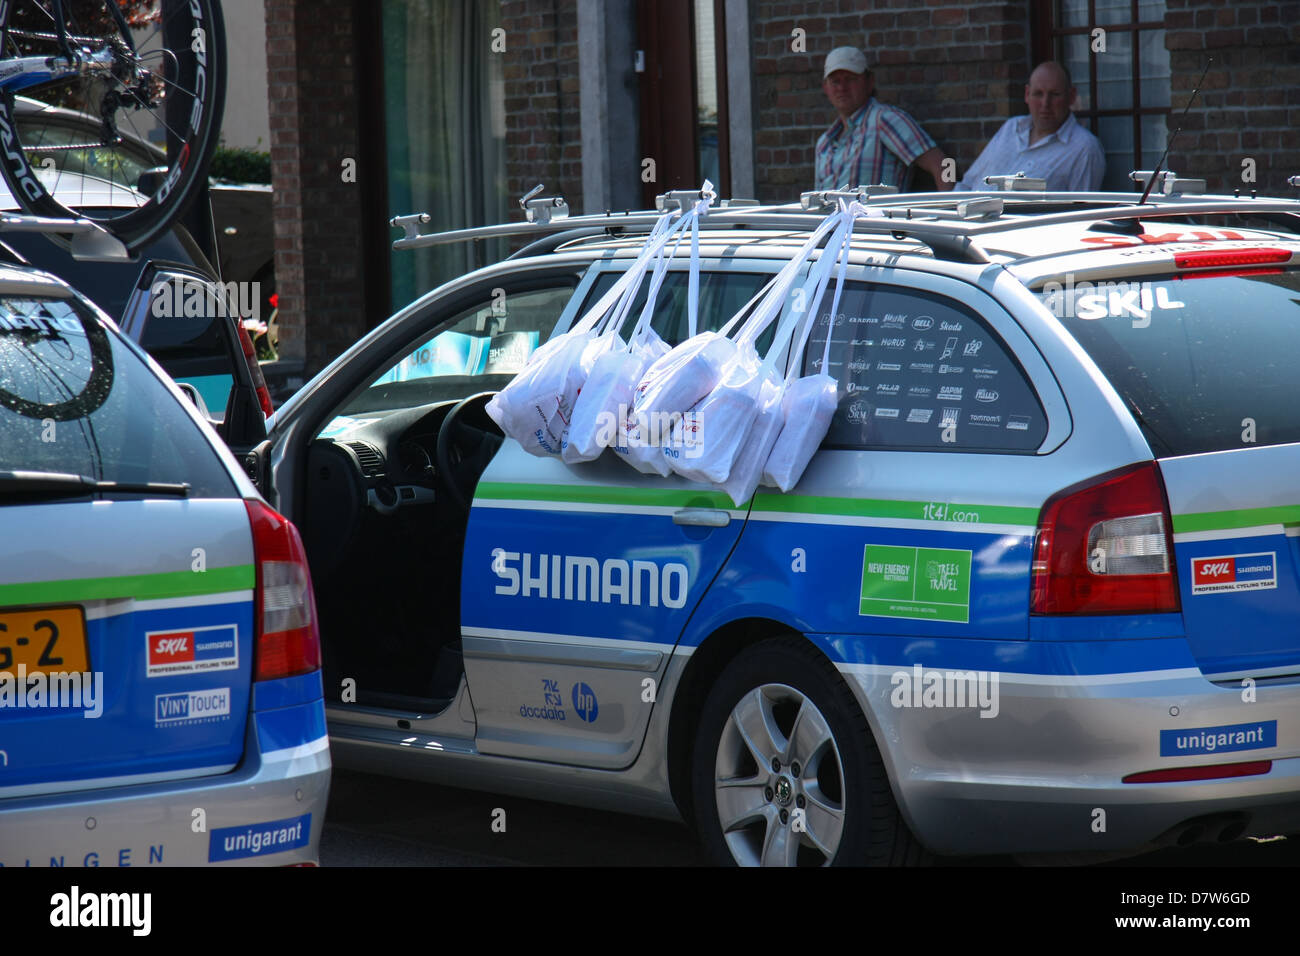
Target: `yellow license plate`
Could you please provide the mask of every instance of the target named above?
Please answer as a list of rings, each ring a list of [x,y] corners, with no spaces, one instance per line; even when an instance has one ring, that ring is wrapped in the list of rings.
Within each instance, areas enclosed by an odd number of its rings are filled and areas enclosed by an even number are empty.
[[[16,675],[20,665],[25,665],[26,673],[89,672],[89,664],[84,613],[80,607],[73,606],[26,611],[0,611],[0,670]]]

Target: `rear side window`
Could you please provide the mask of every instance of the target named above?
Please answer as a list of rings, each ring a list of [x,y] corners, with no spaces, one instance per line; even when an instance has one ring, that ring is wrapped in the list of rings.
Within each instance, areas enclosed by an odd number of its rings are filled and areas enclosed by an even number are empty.
[[[1046,437],[1047,424],[1043,409],[1017,361],[987,325],[964,304],[937,294],[872,283],[846,282],[833,325],[827,372],[839,382],[839,403],[823,446],[827,447],[1033,453]],[[804,355],[803,375],[820,370],[830,318],[833,287],[828,290]]]
[[[125,344],[74,301],[27,296],[0,296],[0,470],[38,471],[80,475],[104,481],[190,483],[190,497],[235,497],[239,494],[218,455],[155,374]]]
[[[1233,275],[1160,275],[1125,281],[1070,285],[1050,284],[1038,294],[1102,370],[1132,411],[1157,456],[1193,454],[1259,445],[1300,442],[1300,271],[1278,269]]]

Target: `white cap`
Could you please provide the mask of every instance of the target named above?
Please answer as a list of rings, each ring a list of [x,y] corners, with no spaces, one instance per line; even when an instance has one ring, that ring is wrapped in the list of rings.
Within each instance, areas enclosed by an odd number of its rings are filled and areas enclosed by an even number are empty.
[[[823,75],[824,79],[837,70],[847,70],[854,73],[865,74],[869,69],[867,60],[863,52],[855,47],[844,46],[833,49],[827,56]]]

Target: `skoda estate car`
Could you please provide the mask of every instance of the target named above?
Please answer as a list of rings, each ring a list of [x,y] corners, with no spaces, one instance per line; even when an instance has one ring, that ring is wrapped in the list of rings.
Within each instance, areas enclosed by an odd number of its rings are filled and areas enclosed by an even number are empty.
[[[300,526],[319,604],[329,735],[340,766],[691,822],[720,864],[915,863],[937,855],[1007,853],[1092,859],[1162,846],[1300,832],[1300,375],[1300,201],[1184,196],[1169,178],[1157,197],[1029,191],[866,197],[837,311],[821,308],[798,374],[817,369],[826,339],[840,403],[818,453],[789,494],[763,487],[740,506],[709,486],[636,472],[611,453],[585,465],[532,455],[499,433],[483,407],[540,345],[582,316],[637,255],[656,214],[578,217],[421,237],[409,218],[399,248],[505,233],[541,236],[510,258],[434,289],[355,344],[277,411],[268,439],[244,463],[271,503]],[[700,323],[717,330],[784,265],[841,195],[811,194],[792,206],[725,205],[706,214],[700,240]],[[670,345],[686,337],[687,260],[677,257],[654,310],[654,328]]]
[[[0,866],[136,866],[222,863],[315,864],[330,775],[315,614],[307,565],[296,529],[266,504],[188,396],[96,306],[55,277],[22,266],[0,265],[0,699]]]

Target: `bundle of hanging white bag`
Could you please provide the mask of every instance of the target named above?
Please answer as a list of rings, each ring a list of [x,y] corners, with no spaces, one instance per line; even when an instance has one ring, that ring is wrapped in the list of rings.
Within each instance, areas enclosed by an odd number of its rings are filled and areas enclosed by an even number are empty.
[[[707,181],[691,208],[666,212],[655,224],[633,264],[569,331],[556,335],[535,351],[524,369],[487,404],[487,412],[506,434],[535,456],[555,456],[571,464],[596,460],[607,448],[644,474],[676,474],[725,492],[739,508],[762,484],[788,492],[796,485],[827,432],[838,402],[838,382],[826,373],[834,323],[828,318],[820,363],[814,362],[815,375],[798,375],[833,269],[837,273],[829,317],[837,314],[855,218],[870,214],[861,204],[842,200],[780,271],[717,331],[699,331],[699,223],[716,197]],[[689,237],[687,337],[671,349],[650,327],[657,297],[674,256]],[[646,300],[626,335],[622,334],[641,288],[648,281]],[[762,357],[756,343],[775,323],[774,334]],[[826,246],[801,282],[798,277],[823,241]]]

